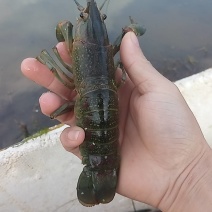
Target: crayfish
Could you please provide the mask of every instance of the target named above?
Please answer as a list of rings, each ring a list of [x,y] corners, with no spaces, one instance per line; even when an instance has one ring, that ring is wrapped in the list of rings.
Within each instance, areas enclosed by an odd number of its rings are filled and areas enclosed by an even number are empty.
[[[118,151],[118,141],[119,137],[118,120],[119,115],[118,110],[118,97],[117,92],[120,82],[116,82],[115,75],[117,67],[122,68],[122,79],[124,82],[125,74],[122,63],[114,64],[114,57],[120,48],[121,41],[126,32],[132,31],[138,36],[144,35],[145,29],[136,23],[130,18],[131,24],[123,29],[121,34],[119,35],[112,46],[109,42],[106,26],[104,22],[106,15],[102,14],[101,10],[107,0],[98,8],[94,0],[87,0],[87,7],[85,8],[79,4],[76,0],[74,0],[80,12],[75,28],[75,32],[73,34],[73,25],[68,21],[63,21],[58,24],[56,28],[56,36],[59,42],[65,42],[66,47],[69,54],[72,59],[72,65],[67,64],[63,61],[58,52],[56,46],[52,49],[60,62],[72,76],[66,74],[62,68],[58,65],[46,50],[43,50],[37,58],[41,63],[46,65],[64,85],[70,88],[70,90],[75,89],[77,93],[76,101],[67,103],[59,108],[50,115],[54,118],[73,109],[76,117],[76,124],[84,129],[85,133],[85,140],[80,146],[80,150],[82,158],[82,163],[85,165],[82,172],[79,177],[77,187],[77,195],[80,203],[86,206],[92,206],[101,203],[109,203],[114,198],[118,177],[119,164],[120,162]]]

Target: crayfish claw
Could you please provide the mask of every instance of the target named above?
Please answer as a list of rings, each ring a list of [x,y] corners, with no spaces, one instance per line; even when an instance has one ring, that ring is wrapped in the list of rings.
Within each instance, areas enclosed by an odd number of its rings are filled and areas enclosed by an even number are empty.
[[[136,36],[142,36],[146,31],[146,29],[138,24],[133,20],[131,16],[129,17],[130,19],[131,24],[123,29],[123,34],[127,34],[126,33],[131,31],[135,33]]]

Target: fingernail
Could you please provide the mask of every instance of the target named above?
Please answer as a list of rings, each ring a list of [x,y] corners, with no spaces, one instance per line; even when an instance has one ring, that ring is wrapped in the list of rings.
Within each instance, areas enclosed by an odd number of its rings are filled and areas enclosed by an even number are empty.
[[[46,92],[44,93],[40,96],[39,101],[40,103],[44,104],[48,103],[48,97],[46,97],[46,94],[50,92]]]
[[[77,140],[80,132],[81,131],[75,130],[71,131],[68,133],[68,138],[73,141],[73,140]]]
[[[138,40],[137,35],[136,37],[135,33],[131,32],[131,35],[130,35],[132,43],[136,46],[139,47],[140,46]]]

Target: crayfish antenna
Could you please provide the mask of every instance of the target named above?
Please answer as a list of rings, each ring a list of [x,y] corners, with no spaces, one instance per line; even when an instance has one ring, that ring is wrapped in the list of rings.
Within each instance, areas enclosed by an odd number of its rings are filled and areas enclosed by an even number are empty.
[[[74,1],[76,4],[79,11],[83,12],[85,9],[82,5],[81,5],[75,0]]]
[[[101,6],[99,8],[100,12],[101,11],[105,4],[108,0],[105,0]]]

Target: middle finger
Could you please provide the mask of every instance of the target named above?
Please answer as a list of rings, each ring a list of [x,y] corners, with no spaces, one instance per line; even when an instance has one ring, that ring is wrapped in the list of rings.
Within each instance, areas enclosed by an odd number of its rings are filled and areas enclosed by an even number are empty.
[[[39,97],[39,101],[42,113],[48,116],[49,116],[59,108],[66,103],[68,102],[66,101],[57,95],[53,93],[49,92],[42,94],[40,98]],[[56,117],[56,119],[62,123],[69,125],[75,125],[75,118],[73,109],[70,108],[70,111],[67,112],[63,114]]]

